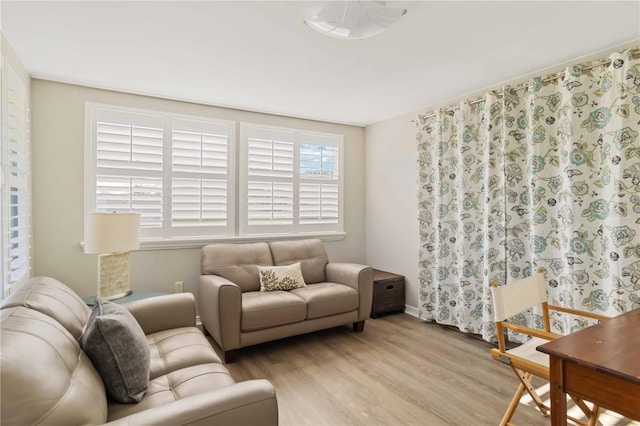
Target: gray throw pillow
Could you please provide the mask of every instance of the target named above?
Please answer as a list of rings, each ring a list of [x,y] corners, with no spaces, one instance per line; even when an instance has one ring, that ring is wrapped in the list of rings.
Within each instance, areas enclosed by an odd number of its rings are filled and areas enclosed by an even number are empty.
[[[81,339],[83,349],[90,359],[102,378],[107,392],[113,400],[124,403],[139,402],[142,398],[148,386],[150,366],[150,353],[148,344],[143,331],[133,315],[123,306],[101,299],[97,299]]]

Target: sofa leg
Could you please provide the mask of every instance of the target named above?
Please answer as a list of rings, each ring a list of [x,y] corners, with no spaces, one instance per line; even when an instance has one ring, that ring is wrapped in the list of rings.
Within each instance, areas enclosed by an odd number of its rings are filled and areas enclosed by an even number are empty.
[[[224,356],[225,364],[229,364],[234,362],[235,360],[236,350],[230,350],[224,352]]]
[[[360,320],[362,321],[354,322],[353,324],[353,328],[355,332],[361,332],[364,330],[365,320]]]

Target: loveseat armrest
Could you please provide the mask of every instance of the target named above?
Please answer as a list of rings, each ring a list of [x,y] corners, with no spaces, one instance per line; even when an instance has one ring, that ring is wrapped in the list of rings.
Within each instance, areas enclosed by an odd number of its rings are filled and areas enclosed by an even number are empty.
[[[218,275],[201,275],[198,284],[198,308],[200,317],[204,330],[209,333],[218,344],[225,352],[225,359],[227,358],[226,352],[240,348],[240,343],[242,291],[240,287],[231,281]]]
[[[278,425],[278,409],[275,391],[273,386],[269,381],[260,379],[242,382],[166,404],[109,422],[107,426],[138,425],[247,425]]]
[[[359,293],[359,308],[358,321],[365,320],[370,317],[372,307],[373,293],[373,271],[371,267],[362,264],[346,263],[328,263],[325,270],[326,274],[326,278],[328,282],[338,283],[352,287]]]
[[[146,335],[160,331],[182,327],[194,327],[196,323],[195,300],[193,293],[180,293],[158,296],[129,302],[123,305],[129,310],[140,325]]]

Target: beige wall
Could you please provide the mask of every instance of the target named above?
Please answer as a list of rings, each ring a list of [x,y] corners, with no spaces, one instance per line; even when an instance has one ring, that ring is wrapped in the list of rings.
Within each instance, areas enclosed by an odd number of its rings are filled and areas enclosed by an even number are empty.
[[[364,128],[221,108],[103,90],[34,79],[32,83],[32,146],[35,274],[51,276],[63,281],[82,296],[96,293],[97,261],[96,255],[85,255],[79,244],[83,239],[84,111],[85,101],[231,120],[342,134],[345,142],[345,239],[325,244],[331,260],[363,263],[365,258],[364,193]],[[173,292],[174,281],[184,281],[186,290],[195,293],[199,271],[200,249],[135,251],[131,256],[132,288],[141,291]]]
[[[417,315],[418,299],[418,251],[416,146],[415,142],[416,130],[415,124],[410,121],[414,119],[414,113],[367,126],[365,136],[367,146],[365,159],[366,203],[366,258],[366,263],[376,268],[405,276],[405,294],[406,312]]]

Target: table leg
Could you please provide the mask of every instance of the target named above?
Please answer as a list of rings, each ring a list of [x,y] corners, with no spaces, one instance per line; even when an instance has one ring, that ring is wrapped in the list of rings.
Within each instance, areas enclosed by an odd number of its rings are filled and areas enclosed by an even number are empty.
[[[552,426],[567,426],[567,399],[564,391],[563,374],[563,360],[550,355],[550,388],[551,410],[551,422]]]

